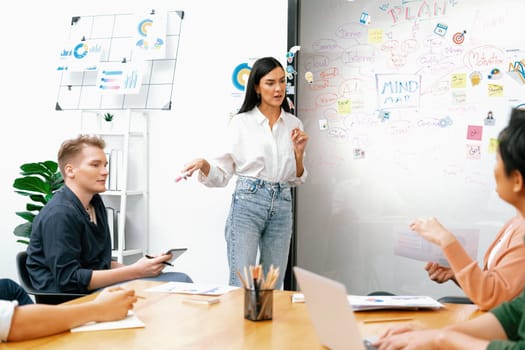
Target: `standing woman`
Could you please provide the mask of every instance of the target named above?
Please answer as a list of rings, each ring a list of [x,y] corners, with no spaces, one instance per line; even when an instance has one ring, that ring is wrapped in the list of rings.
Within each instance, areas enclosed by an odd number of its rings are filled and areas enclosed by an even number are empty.
[[[209,187],[225,187],[233,175],[238,176],[225,229],[225,234],[229,267],[229,285],[242,286],[235,272],[242,272],[244,267],[257,264],[256,260],[258,249],[260,254],[260,261],[266,274],[270,266],[278,267],[280,272],[276,288],[281,288],[287,263],[293,223],[291,193],[291,187],[304,183],[307,173],[304,167],[304,155],[308,136],[303,130],[302,122],[292,114],[286,101],[286,76],[282,64],[274,57],[265,57],[255,61],[248,80],[244,101],[238,113],[231,119],[228,130],[228,149],[211,162],[201,158],[189,162],[182,171],[190,176],[199,169],[199,181]]]

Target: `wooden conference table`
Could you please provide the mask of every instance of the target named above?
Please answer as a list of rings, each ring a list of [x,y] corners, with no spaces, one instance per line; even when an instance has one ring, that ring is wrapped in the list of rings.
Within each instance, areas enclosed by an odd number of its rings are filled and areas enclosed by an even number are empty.
[[[245,320],[243,314],[244,300],[242,288],[220,296],[220,302],[212,305],[189,303],[185,301],[188,297],[207,299],[203,296],[191,296],[179,294],[157,293],[144,291],[160,282],[138,280],[127,283],[125,287],[134,288],[137,294],[146,297],[137,301],[134,310],[137,316],[147,325],[143,328],[71,333],[67,332],[56,335],[23,342],[0,343],[0,349],[90,349],[124,349],[128,350],[141,349],[322,349],[311,322],[304,303],[291,303],[291,291],[274,291],[273,320],[256,322]],[[436,311],[368,311],[355,313],[363,337],[376,336],[396,322],[379,322],[365,323],[366,320],[386,318],[409,317],[423,326],[435,328],[476,317],[482,314],[474,305],[446,304],[444,309]],[[77,302],[94,297],[88,296],[72,302]]]

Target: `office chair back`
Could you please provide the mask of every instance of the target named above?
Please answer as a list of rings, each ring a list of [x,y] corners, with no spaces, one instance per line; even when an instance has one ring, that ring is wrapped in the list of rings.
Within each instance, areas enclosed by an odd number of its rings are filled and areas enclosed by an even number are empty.
[[[17,271],[20,283],[27,293],[33,295],[35,298],[36,303],[47,304],[59,304],[82,296],[86,294],[84,294],[47,292],[35,290],[32,286],[26,264],[27,255],[26,251],[22,251],[17,254],[16,258],[17,266]]]
[[[369,296],[395,296],[395,294],[390,292],[384,291],[374,291],[367,294]]]

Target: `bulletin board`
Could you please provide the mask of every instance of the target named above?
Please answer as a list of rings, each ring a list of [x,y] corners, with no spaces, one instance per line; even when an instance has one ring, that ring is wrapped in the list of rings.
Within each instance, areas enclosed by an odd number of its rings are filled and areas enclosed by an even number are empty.
[[[471,232],[479,238],[477,253],[473,258],[481,262],[486,249],[504,223],[515,214],[513,208],[497,196],[493,172],[498,133],[507,124],[511,108],[525,104],[525,41],[522,34],[524,2],[517,0],[500,2],[485,0],[398,0],[386,1],[364,0],[301,0],[299,8],[299,54],[296,110],[310,137],[305,158],[308,180],[297,189],[297,264],[345,283],[350,293],[361,294],[376,290],[387,290],[398,294],[461,295],[461,291],[452,282],[441,285],[431,282],[424,270],[424,262],[397,255],[395,249],[400,236],[411,233],[408,224],[413,218],[434,216],[452,232]],[[305,75],[314,77],[310,82]]]
[[[182,25],[184,15],[184,11],[167,11],[164,18],[166,23],[165,42],[165,54],[162,58],[148,59],[141,61],[141,83],[136,92],[123,94],[102,94],[97,83],[97,70],[70,71],[58,65],[60,80],[55,110],[170,110],[172,106],[173,91]],[[95,42],[102,47],[100,58],[100,63],[118,63],[133,64],[138,61],[133,51],[135,37],[133,33],[137,25],[137,14],[122,14],[79,16],[72,17],[70,24],[68,40],[73,43],[78,42]],[[154,15],[156,10],[151,10]]]

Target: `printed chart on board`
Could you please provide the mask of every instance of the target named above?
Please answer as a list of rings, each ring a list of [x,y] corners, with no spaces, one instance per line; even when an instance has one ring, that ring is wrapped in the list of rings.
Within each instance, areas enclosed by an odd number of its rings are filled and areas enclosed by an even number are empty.
[[[83,16],[75,16],[71,18],[68,40],[64,42],[57,55],[56,71],[61,76],[55,110],[120,110],[124,109],[135,110],[171,110],[173,90],[183,16],[184,11],[161,11],[149,10],[139,13]]]

